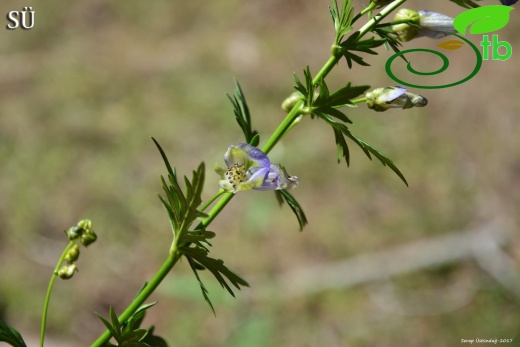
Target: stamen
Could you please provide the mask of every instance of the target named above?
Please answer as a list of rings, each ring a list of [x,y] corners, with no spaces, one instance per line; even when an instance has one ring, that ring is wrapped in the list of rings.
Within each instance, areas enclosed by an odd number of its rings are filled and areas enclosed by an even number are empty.
[[[241,183],[246,181],[246,172],[244,166],[244,165],[236,163],[231,166],[228,169],[225,174],[225,177],[230,184],[234,189]]]

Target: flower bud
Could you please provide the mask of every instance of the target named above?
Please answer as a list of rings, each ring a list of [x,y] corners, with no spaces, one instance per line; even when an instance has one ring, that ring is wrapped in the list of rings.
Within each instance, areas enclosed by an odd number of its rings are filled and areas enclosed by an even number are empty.
[[[398,40],[406,42],[411,40],[414,38],[419,36],[419,27],[418,29],[419,21],[419,12],[408,9],[401,9],[396,13],[394,17],[394,21],[408,21],[411,23],[402,23],[393,25],[392,29],[397,35]]]
[[[419,24],[421,28],[419,35],[421,36],[425,36],[430,38],[437,39],[444,37],[456,31],[453,25],[454,19],[446,15],[440,13],[432,12],[425,10],[421,10],[419,13]]]
[[[85,232],[84,229],[81,228],[77,226],[72,226],[74,227],[71,227],[67,230],[65,232],[69,240],[73,241],[74,240],[78,238]]]
[[[303,96],[300,92],[296,91],[294,92],[282,102],[281,107],[285,112],[290,112],[291,110],[302,97]]]
[[[97,240],[97,236],[92,229],[91,229],[81,236],[81,240],[82,245],[86,247],[91,244]]]
[[[89,219],[85,219],[78,222],[77,226],[83,229],[87,232],[90,230],[92,230],[92,223]]]
[[[80,252],[79,246],[78,244],[74,244],[70,250],[66,253],[64,260],[68,262],[67,263],[71,264],[77,260],[79,256]]]
[[[430,38],[437,39],[444,37],[456,31],[453,25],[453,18],[443,14],[425,10],[417,11],[406,9],[401,9],[396,14],[393,21],[409,21],[409,23],[401,23],[392,26],[392,29],[397,35],[398,40],[406,42],[418,37],[426,36]]]
[[[394,87],[378,88],[366,93],[366,103],[369,108],[379,112],[383,112],[391,108],[399,108],[406,109],[414,107],[423,107],[427,105],[427,99],[420,95],[409,92],[408,93],[406,88],[399,86]]]
[[[65,279],[70,279],[74,274],[76,270],[77,272],[77,268],[75,264],[70,264],[72,265],[65,265],[61,267],[57,274],[60,278]]]

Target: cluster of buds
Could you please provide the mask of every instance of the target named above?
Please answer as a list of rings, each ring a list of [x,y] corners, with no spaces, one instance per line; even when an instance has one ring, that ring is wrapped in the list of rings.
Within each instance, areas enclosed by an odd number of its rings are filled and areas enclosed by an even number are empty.
[[[79,238],[82,245],[86,247],[92,243],[96,241],[97,237],[93,230],[91,221],[87,219],[79,221],[77,225],[70,228],[66,231],[67,236],[71,241],[75,240]]]
[[[92,227],[92,222],[87,219],[79,221],[77,225],[72,227],[65,231],[68,238],[72,241],[80,239],[81,244],[85,247],[96,241],[97,237]],[[56,273],[60,278],[65,279],[70,279],[74,274],[77,270],[77,266],[73,263],[79,258],[80,251],[79,246],[76,242],[74,245],[72,245],[65,255],[63,260],[67,262],[67,265],[63,265]]]

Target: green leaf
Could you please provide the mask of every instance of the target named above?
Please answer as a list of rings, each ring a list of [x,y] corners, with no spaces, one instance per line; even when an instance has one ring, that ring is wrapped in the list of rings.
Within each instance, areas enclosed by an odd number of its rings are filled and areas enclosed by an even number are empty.
[[[483,6],[465,11],[456,16],[453,23],[455,29],[464,36],[468,27],[470,27],[469,34],[486,34],[500,29],[506,26],[509,20],[509,14],[514,8],[509,6],[497,5],[490,5],[486,6]]]
[[[311,107],[313,103],[314,99],[314,95],[315,87],[312,81],[313,81],[313,79],[308,64],[305,70],[304,69],[304,74],[306,85],[306,94],[304,94],[304,98],[305,104],[307,107]]]
[[[207,214],[197,210],[202,202],[201,195],[204,187],[205,171],[204,163],[201,163],[197,169],[193,172],[191,181],[186,177],[184,177],[184,192],[179,184],[177,175],[170,165],[164,152],[157,142],[154,140],[158,147],[164,160],[169,172],[168,179],[168,184],[161,175],[162,188],[165,194],[165,198],[159,195],[159,198],[167,214],[174,234],[177,238],[189,230],[194,221],[198,219],[207,217]]]
[[[235,79],[235,92],[233,96],[226,94],[231,103],[233,107],[236,120],[243,132],[247,143],[252,144],[252,141],[259,141],[259,136],[257,131],[252,130],[252,126],[250,114],[248,106],[244,95],[239,83]]]
[[[0,320],[0,340],[1,342],[5,342],[15,347],[26,347],[26,345],[20,333],[15,329],[9,326],[1,319]]]
[[[166,341],[162,338],[158,336],[153,336],[147,335],[143,340],[142,342],[144,342],[153,347],[168,347],[168,345]]]
[[[352,87],[350,82],[346,84],[346,85],[330,95],[328,105],[335,107],[351,104],[351,100],[366,92],[370,87],[369,85],[354,86]]]
[[[156,140],[155,138],[151,137],[153,141],[156,145],[167,168],[167,170],[170,176],[174,177],[176,180],[176,173],[174,169],[173,170],[162,148]]]
[[[119,342],[121,337],[121,331],[116,329],[112,324],[98,313],[96,311],[96,315],[98,316],[109,331],[112,336]],[[110,307],[111,313],[112,311],[112,307]]]
[[[121,338],[122,327],[114,310],[113,311],[113,307],[110,307],[109,312],[110,317],[112,325],[112,326],[118,335],[114,335],[114,338],[117,340],[115,341],[119,341]]]
[[[143,312],[156,305],[157,303],[158,302],[153,302],[151,303],[145,304],[139,307],[134,314],[134,315],[138,315],[136,314]]]
[[[277,197],[278,201],[286,201],[289,206],[293,212],[296,216],[300,227],[300,231],[303,231],[303,229],[308,223],[307,219],[303,210],[300,205],[292,195],[285,190],[276,190],[275,193]]]
[[[191,262],[197,263],[211,272],[224,289],[225,288],[234,298],[234,292],[228,284],[226,279],[235,287],[240,290],[240,286],[245,286],[249,287],[249,285],[245,280],[225,266],[222,260],[209,257],[207,250],[193,247],[180,247],[179,249],[186,257],[190,259],[190,264],[192,268],[195,272],[195,266],[191,264]],[[208,293],[203,290],[203,294]],[[201,284],[200,279],[196,276]]]
[[[329,94],[329,90],[326,84],[324,79],[320,79],[319,84],[318,82],[319,90],[319,94],[315,101],[313,102],[313,106],[317,106],[321,105],[328,104]]]
[[[125,346],[130,343],[134,344],[137,343],[146,336],[148,330],[144,329],[135,329],[137,330],[129,331],[123,335],[120,344],[121,346]]]
[[[192,258],[188,257],[187,257],[189,265],[194,273],[197,280],[201,289],[202,294],[206,302],[207,302],[211,309],[214,314],[215,315],[216,315],[215,310],[208,295],[208,291],[204,285],[198,274],[198,270],[202,269],[206,269],[204,267],[199,264],[196,263]]]
[[[140,312],[136,313],[134,313],[123,325],[123,330],[122,328],[123,335],[128,334],[128,333],[136,330],[139,329],[146,314],[145,310]]]
[[[408,187],[408,184],[404,176],[393,162],[383,154],[370,145],[354,135],[345,124],[339,123],[335,121],[327,115],[322,115],[319,116],[328,123],[334,130],[336,142],[338,146],[338,157],[339,155],[340,146],[343,152],[342,155],[344,156],[348,150],[348,148],[339,135],[341,135],[337,133],[340,132],[349,138],[361,148],[370,160],[372,160],[372,154],[384,165],[382,166],[387,166],[398,175],[398,176]]]
[[[338,110],[329,106],[322,106],[312,112],[319,117],[321,113],[326,114],[327,114],[334,117],[339,119],[347,123],[353,123],[345,114]]]
[[[373,37],[363,40],[358,40],[360,32],[358,31],[353,34],[346,40],[339,45],[341,49],[341,53],[347,61],[349,68],[352,68],[352,61],[353,61],[363,66],[370,66],[361,57],[351,52],[354,51],[358,51],[363,52],[374,55],[377,55],[377,52],[373,51],[372,49],[380,46],[388,42],[384,39],[377,39],[377,40]]]
[[[307,94],[307,90],[305,86],[302,84],[300,80],[296,74],[297,73],[293,73],[294,79],[295,79],[295,83],[294,88],[303,95],[305,95]]]
[[[352,26],[353,14],[354,10],[352,6],[352,0],[344,0],[343,2],[341,11],[339,10],[338,5],[336,0],[333,0],[333,7],[328,7],[334,24],[335,30],[335,44],[339,44],[339,43],[344,36],[346,34],[352,30]]]
[[[168,347],[168,345],[166,341],[162,338],[154,334],[155,327],[153,325],[148,328],[148,334],[143,338],[141,342],[148,344],[149,346],[156,347]]]
[[[249,144],[253,146],[258,147],[260,140],[259,134],[255,134],[251,139],[249,143]]]
[[[396,38],[396,34],[389,28],[385,27],[381,28],[375,28],[374,27],[373,32],[380,36],[382,39],[386,41],[387,48],[390,47],[395,53],[399,53],[400,49],[398,48],[402,47],[402,45]],[[403,53],[399,56],[407,63],[408,63],[408,61]]]
[[[350,52],[346,52],[345,51],[344,56],[347,62],[349,69],[351,69],[353,65],[352,62],[353,61],[360,65],[365,66],[369,66],[371,65],[367,63],[359,56]]]
[[[343,159],[344,157],[348,167],[350,164],[350,154],[348,146],[345,140],[342,132],[334,128],[333,128],[335,136],[335,139],[337,147],[337,155],[338,155],[337,159],[338,163],[340,163],[343,156]]]

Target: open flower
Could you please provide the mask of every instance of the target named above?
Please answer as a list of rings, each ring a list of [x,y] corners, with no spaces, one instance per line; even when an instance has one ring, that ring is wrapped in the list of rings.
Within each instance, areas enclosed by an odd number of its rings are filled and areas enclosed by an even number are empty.
[[[406,88],[399,86],[390,86],[392,87],[381,88],[377,88],[366,93],[366,103],[369,108],[381,113],[391,108],[399,108],[406,109],[414,107],[423,107],[427,105],[427,99],[420,95],[409,92],[408,93]]]
[[[219,184],[224,190],[235,193],[241,191],[253,189],[262,190],[292,189],[298,185],[299,179],[295,176],[289,176],[283,166],[271,164],[269,159],[266,154],[259,149],[246,143],[238,143],[240,144],[230,146],[223,157],[228,168],[223,168],[218,165],[215,166],[215,170],[221,177]]]
[[[456,31],[453,25],[454,19],[446,15],[425,10],[417,11],[406,9],[401,9],[396,14],[393,21],[409,21],[409,23],[401,23],[392,26],[392,30],[397,34],[397,38],[401,41],[409,41],[415,38],[425,36],[430,38],[437,39],[444,37]]]

